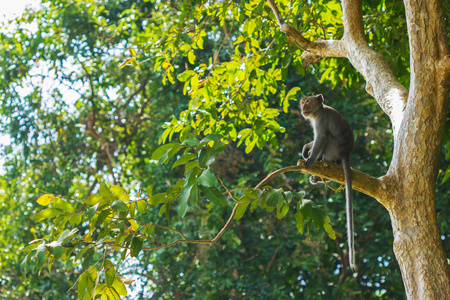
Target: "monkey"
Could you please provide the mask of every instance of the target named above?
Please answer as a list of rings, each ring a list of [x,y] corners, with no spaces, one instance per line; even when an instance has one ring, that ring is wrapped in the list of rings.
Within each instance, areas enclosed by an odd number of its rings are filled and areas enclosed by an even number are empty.
[[[335,162],[341,165],[344,172],[346,187],[346,205],[347,225],[348,243],[349,263],[350,267],[353,271],[357,271],[355,261],[354,238],[353,209],[352,186],[350,163],[350,155],[353,149],[354,135],[351,127],[349,123],[341,114],[331,107],[324,104],[324,98],[322,94],[304,97],[300,102],[301,112],[304,118],[311,122],[314,132],[314,140],[303,147],[302,151],[302,155],[305,160],[305,166],[308,170],[314,162],[320,160],[331,162]],[[314,175],[310,177],[310,181],[313,185],[322,180],[319,176]]]

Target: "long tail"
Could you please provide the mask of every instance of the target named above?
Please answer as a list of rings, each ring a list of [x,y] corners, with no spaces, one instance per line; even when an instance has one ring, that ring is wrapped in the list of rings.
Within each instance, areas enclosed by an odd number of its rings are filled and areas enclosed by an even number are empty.
[[[347,158],[342,159],[342,165],[344,173],[346,185],[346,204],[347,212],[346,210],[347,218],[347,223],[348,245],[349,261],[349,265],[352,270],[356,272],[357,268],[355,262],[354,238],[354,233],[353,210],[353,206],[352,187],[351,172],[349,160],[349,157],[345,157]]]

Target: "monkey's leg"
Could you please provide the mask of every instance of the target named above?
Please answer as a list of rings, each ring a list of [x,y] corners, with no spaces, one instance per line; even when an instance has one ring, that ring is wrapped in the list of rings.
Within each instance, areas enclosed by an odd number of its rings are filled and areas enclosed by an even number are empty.
[[[305,164],[305,166],[308,170],[314,162],[320,157],[327,143],[327,136],[323,134],[321,134],[316,136],[314,141],[313,144],[311,155],[306,159]]]
[[[315,175],[311,175],[309,179],[310,183],[315,185],[316,184],[323,181],[321,177]]]

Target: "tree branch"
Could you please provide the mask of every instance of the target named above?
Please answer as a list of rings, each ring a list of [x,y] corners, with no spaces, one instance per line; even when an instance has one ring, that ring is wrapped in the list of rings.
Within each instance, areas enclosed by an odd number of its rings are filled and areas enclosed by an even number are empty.
[[[282,174],[293,171],[320,176],[325,180],[331,180],[343,184],[345,181],[343,171],[341,166],[337,164],[325,162],[317,162],[309,169],[305,169],[304,162],[303,160],[299,160],[297,166],[292,166],[279,169],[271,173],[253,188],[255,190],[259,190],[271,180],[275,177]],[[170,243],[152,247],[143,247],[142,250],[154,250],[171,247],[179,243],[198,244],[214,245],[229,228],[233,220],[240,203],[236,203],[227,221],[222,228],[212,240],[190,240],[178,230],[165,226],[153,224],[152,226],[168,230],[180,235],[181,239],[178,239]],[[385,183],[376,178],[370,176],[356,170],[352,170],[352,184],[354,189],[366,194],[376,199],[380,199],[382,194],[386,191]],[[131,249],[131,247],[121,246],[115,245],[115,247],[126,249]],[[231,195],[231,192],[225,186],[227,193]],[[269,270],[276,253],[268,267]]]
[[[325,180],[329,180],[344,184],[345,182],[344,174],[341,166],[335,163],[323,162],[322,161],[314,163],[310,169],[306,169],[303,160],[299,160],[297,166],[290,166],[275,171],[271,173],[256,186],[255,189],[260,189],[275,177],[283,173],[296,171],[305,174],[317,175]],[[352,178],[352,183],[353,189],[359,191],[380,201],[381,197],[384,192],[384,188],[381,180],[353,169],[351,170]]]
[[[342,45],[341,41],[333,40],[320,40],[316,42],[312,42],[307,39],[296,29],[292,26],[286,23],[283,19],[274,1],[272,0],[267,0],[277,20],[278,26],[280,27],[280,31],[284,32],[290,41],[294,42],[298,47],[305,51],[302,55],[303,64],[307,67],[307,66],[320,60],[325,56],[330,57],[346,57],[345,49]]]
[[[274,13],[281,31],[285,33],[291,41],[292,41],[305,51],[302,55],[303,64],[307,66],[318,61],[324,57],[347,57],[355,68],[364,76],[367,82],[366,89],[377,101],[382,109],[390,118],[393,125],[394,138],[396,138],[399,130],[407,100],[408,94],[408,90],[400,84],[383,56],[369,47],[365,39],[362,19],[361,0],[343,0],[342,4],[344,24],[344,36],[342,40],[320,40],[312,42],[303,37],[296,29],[289,24],[285,23],[276,5],[273,0],[267,0],[269,5]]]
[[[393,126],[394,140],[396,139],[403,117],[408,95],[408,90],[400,84],[386,60],[383,56],[369,47],[365,39],[362,19],[361,0],[343,0],[342,3],[344,27],[344,35],[343,39],[348,53],[348,57],[353,66],[364,76],[367,82],[366,88],[367,92],[375,98],[382,109],[390,118]]]

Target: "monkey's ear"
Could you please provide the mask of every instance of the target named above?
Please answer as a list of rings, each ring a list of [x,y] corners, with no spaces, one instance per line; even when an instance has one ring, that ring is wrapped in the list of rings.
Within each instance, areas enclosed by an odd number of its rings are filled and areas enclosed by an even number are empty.
[[[317,98],[320,102],[321,103],[325,102],[324,101],[324,98],[322,94],[319,94],[315,96],[317,97]]]

